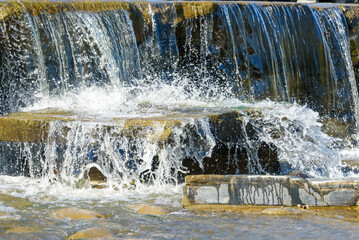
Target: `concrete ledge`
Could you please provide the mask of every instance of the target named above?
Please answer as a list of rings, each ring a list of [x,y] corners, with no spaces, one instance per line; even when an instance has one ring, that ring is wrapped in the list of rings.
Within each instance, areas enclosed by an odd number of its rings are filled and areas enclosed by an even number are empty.
[[[232,119],[243,118],[247,114],[251,114],[253,110],[249,108],[244,108],[240,110],[230,109],[217,109],[210,112],[185,110],[182,112],[177,112],[169,113],[163,116],[155,117],[119,117],[105,118],[98,116],[57,111],[56,109],[45,109],[38,111],[12,113],[4,116],[0,116],[0,141],[15,142],[46,142],[48,137],[50,123],[55,121],[64,123],[69,122],[90,122],[95,123],[102,127],[105,131],[107,127],[120,127],[124,136],[143,137],[156,141],[166,140],[171,134],[174,127],[182,124],[185,125],[200,118],[208,118],[210,122],[220,122]],[[64,129],[62,138],[66,138],[67,131]],[[154,131],[155,127],[159,131]],[[68,126],[63,128],[69,128]]]
[[[299,204],[305,204],[311,206],[351,206],[358,205],[359,193],[359,178],[331,179],[302,178],[294,176],[245,175],[195,175],[186,177],[183,196],[183,206],[193,208],[203,205],[264,205],[287,206],[295,206]]]

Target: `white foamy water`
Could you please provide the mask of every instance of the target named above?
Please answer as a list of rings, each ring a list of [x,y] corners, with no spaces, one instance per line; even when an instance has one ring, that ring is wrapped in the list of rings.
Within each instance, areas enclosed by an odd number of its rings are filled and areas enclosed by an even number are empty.
[[[4,112],[25,111],[67,113],[74,118],[50,121],[48,139],[43,143],[1,143],[5,173],[26,175],[35,178],[42,178],[65,187],[82,189],[81,180],[88,165],[96,163],[104,172],[110,187],[119,191],[146,191],[152,187],[166,191],[169,186],[178,186],[190,169],[183,164],[188,158],[203,171],[207,160],[218,150],[223,155],[211,160],[233,162],[237,167],[240,161],[248,161],[244,167],[249,174],[286,174],[295,168],[317,177],[334,177],[351,174],[342,170],[341,151],[351,145],[351,133],[344,139],[336,139],[323,132],[320,116],[333,115],[334,119],[354,124],[357,113],[358,98],[350,56],[346,22],[340,9],[332,8],[322,11],[306,6],[264,6],[251,4],[242,8],[235,4],[218,4],[217,12],[178,21],[176,7],[163,8],[149,2],[139,15],[145,18],[132,22],[132,10],[122,9],[92,13],[71,11],[60,14],[27,15],[17,20],[24,29],[13,29],[7,34],[3,44],[20,56],[14,66],[5,64],[8,79],[19,79],[17,74],[21,72],[21,83],[15,82],[9,85],[4,100]],[[233,112],[239,114],[235,124],[224,129],[225,133],[217,132],[211,115]],[[275,155],[281,165],[279,171],[267,172],[261,163],[264,144],[266,148],[265,159]],[[8,41],[19,36],[24,39],[13,47]],[[235,130],[238,135],[227,141],[217,135],[231,135]],[[127,122],[132,118],[149,121],[139,123]],[[307,31],[306,26],[315,26],[316,31]],[[32,71],[22,73],[17,65]],[[312,110],[291,101],[309,105]],[[14,48],[28,50],[19,53]],[[216,29],[219,22],[223,31]],[[326,68],[319,71],[317,65]],[[48,188],[45,183],[41,191]],[[264,100],[267,97],[277,101]],[[344,90],[351,94],[342,94]]]
[[[192,91],[188,92],[183,86],[178,86],[162,84],[160,85],[137,87],[118,87],[114,86],[96,87],[85,88],[78,91],[67,92],[59,96],[50,96],[44,97],[30,106],[20,109],[23,111],[29,111],[40,110],[48,108],[55,108],[60,111],[68,111],[78,113],[84,113],[105,116],[114,117],[124,116],[128,117],[141,116],[146,117],[160,115],[162,111],[165,114],[172,110],[180,108],[202,108],[229,107],[242,105],[247,103],[234,98],[229,99],[224,96],[219,95],[203,98],[198,91]]]
[[[175,186],[171,185],[165,186],[140,186],[136,188],[129,189],[123,188],[122,189],[110,187],[102,189],[82,188],[75,188],[59,183],[50,182],[48,178],[40,179],[34,179],[23,177],[0,176],[0,193],[9,195],[13,197],[28,199],[34,202],[46,203],[51,202],[63,202],[90,201],[88,202],[96,201],[112,203],[113,201],[120,202],[128,202],[132,203],[141,202],[145,199],[155,201],[161,204],[173,204],[173,199],[167,197],[174,196],[174,200],[179,198],[182,191],[182,185]],[[16,213],[16,209],[12,207],[6,206],[0,202],[0,211],[10,213]]]
[[[44,109],[55,109],[60,112],[70,112],[80,116],[92,116],[92,120],[84,122],[52,123],[50,132],[55,136],[61,133],[63,126],[71,129],[67,135],[67,146],[63,149],[64,159],[62,163],[64,167],[60,174],[70,186],[75,186],[83,167],[92,161],[84,161],[92,151],[96,153],[96,160],[105,171],[111,183],[115,188],[123,190],[123,184],[127,185],[133,181],[137,182],[135,190],[141,192],[150,187],[146,184],[142,184],[142,177],[141,172],[149,172],[155,189],[167,191],[168,183],[178,185],[172,171],[186,173],[186,169],[182,168],[182,159],[189,156],[194,158],[202,166],[203,157],[210,157],[213,149],[216,145],[216,136],[212,135],[207,117],[194,118],[190,115],[184,118],[181,124],[173,128],[173,143],[163,149],[157,142],[152,142],[153,137],[129,139],[120,135],[124,125],[119,122],[115,124],[111,131],[107,133],[101,129],[113,118],[127,118],[139,117],[143,119],[151,117],[165,117],[176,112],[212,113],[220,109],[230,111],[236,110],[248,114],[244,109],[252,109],[256,114],[243,117],[244,124],[252,124],[255,128],[260,141],[275,147],[278,154],[278,160],[282,166],[282,175],[294,169],[301,170],[315,177],[337,177],[351,175],[342,171],[341,155],[343,139],[333,138],[322,131],[323,125],[318,113],[304,106],[293,104],[268,101],[246,102],[235,98],[221,97],[217,95],[210,98],[200,98],[193,92],[189,93],[179,86],[166,85],[142,87],[93,87],[51,98],[43,98],[23,111],[40,111]],[[59,157],[59,143],[53,140],[46,144],[46,157],[43,161],[43,165],[50,177],[56,177],[48,170],[54,168]],[[256,143],[248,138],[242,147],[246,147],[249,158],[249,170],[256,168],[263,171],[258,161]],[[202,147],[182,142],[183,138],[196,138],[185,132],[188,124],[196,128],[195,132],[203,136]],[[151,134],[146,136],[159,136],[164,130],[163,124],[151,129]],[[152,164],[155,156],[159,156],[161,160],[158,169],[153,170]],[[234,143],[230,146],[236,146],[241,143]],[[102,139],[100,144],[97,139]],[[132,167],[128,168],[129,162]]]

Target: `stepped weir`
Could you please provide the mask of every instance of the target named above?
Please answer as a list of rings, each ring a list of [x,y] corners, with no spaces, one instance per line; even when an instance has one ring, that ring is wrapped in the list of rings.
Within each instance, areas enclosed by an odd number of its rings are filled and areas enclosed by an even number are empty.
[[[298,238],[302,239],[342,237],[348,239],[358,235],[359,163],[358,155],[359,125],[359,5],[339,3],[256,2],[234,1],[64,1],[0,0],[0,239],[9,239],[229,239]]]
[[[196,2],[44,1],[3,1],[0,7],[0,174],[44,178],[73,186],[79,185],[89,166],[96,166],[107,181],[118,188],[143,185],[180,185],[187,174],[266,174],[286,175],[295,169],[314,177],[341,177],[356,176],[356,167],[346,165],[345,160],[353,160],[349,152],[357,147],[359,111],[358,85],[359,63],[358,45],[359,41],[359,6],[347,4],[317,4],[246,2]]]

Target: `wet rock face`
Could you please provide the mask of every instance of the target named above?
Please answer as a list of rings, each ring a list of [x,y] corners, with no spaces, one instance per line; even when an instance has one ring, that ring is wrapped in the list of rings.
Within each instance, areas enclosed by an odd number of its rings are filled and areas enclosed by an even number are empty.
[[[11,233],[20,234],[27,234],[35,232],[39,231],[38,230],[34,228],[30,227],[13,227],[15,228],[11,228],[5,231],[5,234],[13,234]]]
[[[158,79],[159,85],[182,86],[182,77],[189,79],[184,88],[185,94],[194,94],[206,97],[218,94],[222,97],[256,100],[268,99],[304,104],[330,118],[340,118],[344,122],[352,120],[352,102],[348,94],[354,90],[348,82],[348,59],[342,58],[347,37],[343,30],[347,23],[352,45],[352,60],[355,65],[358,54],[353,36],[357,34],[357,8],[320,8],[308,5],[278,4],[249,4],[241,2],[114,2],[88,1],[60,2],[26,1],[22,4],[15,2],[3,2],[4,11],[0,12],[0,114],[14,111],[35,101],[35,94],[54,96],[85,86],[119,85],[124,86],[151,85],[150,79]],[[109,160],[109,156],[102,144],[104,137],[109,137],[115,153],[114,159],[124,159],[123,168],[116,171],[119,176],[127,172],[137,172],[144,163],[144,145],[153,147],[151,155],[146,161],[152,161],[140,175],[140,180],[149,181],[153,178],[161,178],[163,171],[157,171],[162,163],[175,155],[177,162],[168,168],[171,176],[182,178],[186,174],[207,173],[230,174],[246,173],[265,174],[275,174],[281,171],[278,161],[278,149],[272,144],[261,140],[258,136],[259,128],[255,119],[249,120],[233,112],[214,117],[208,116],[209,128],[202,128],[199,118],[193,117],[195,123],[185,123],[181,120],[133,119],[127,121],[122,129],[104,124],[85,133],[87,138],[94,140],[91,144],[85,143],[79,147],[89,152],[81,154],[74,150],[71,154],[75,159],[77,154],[85,164]],[[14,150],[28,148],[37,162],[41,162],[38,156],[44,156],[44,146],[36,142],[54,142],[53,146],[58,157],[53,167],[59,172],[64,159],[62,155],[73,146],[78,147],[72,138],[66,139],[73,128],[65,126],[53,136],[48,135],[49,122],[66,120],[60,118],[44,119],[25,119],[20,115],[11,119],[0,119],[0,146],[7,166],[0,164],[0,171],[12,174],[24,173],[33,176],[41,175],[42,166],[28,167],[25,154],[17,158],[9,149],[6,142],[26,142],[37,143],[32,146],[14,143]],[[327,131],[342,137],[351,133],[351,126],[336,124]],[[73,161],[68,175],[83,170],[77,161]],[[99,164],[108,172],[113,171],[115,164]],[[156,134],[156,124],[164,128],[160,134]],[[133,83],[131,79],[144,79],[143,83]],[[167,149],[173,150],[172,154],[161,154]],[[183,135],[174,133],[174,129],[183,131]],[[349,22],[345,23],[343,12]],[[29,173],[30,169],[38,169]]]
[[[116,239],[114,235],[108,230],[104,228],[94,227],[92,228],[86,229],[78,232],[68,237],[69,240],[82,239]]]
[[[192,80],[188,88],[201,87],[205,83],[200,80],[204,75],[212,83],[204,87],[210,92],[213,85],[228,87],[232,94],[241,99],[270,99],[284,101],[295,100],[310,107],[323,114],[342,119],[353,110],[349,99],[341,94],[344,90],[351,92],[343,66],[343,61],[337,57],[343,49],[337,48],[338,42],[330,42],[338,37],[338,32],[330,31],[321,34],[331,22],[340,22],[340,18],[327,19],[333,15],[345,14],[348,25],[350,38],[355,40],[357,34],[358,8],[344,6],[339,14],[332,14],[336,10],[305,5],[281,4],[259,4],[210,2],[164,2],[158,3],[128,2],[75,1],[70,4],[62,2],[28,1],[21,4],[9,1],[1,4],[5,8],[0,15],[1,24],[0,47],[0,113],[9,113],[36,100],[33,96],[42,86],[41,80],[46,79],[50,82],[47,91],[58,94],[68,87],[77,86],[76,70],[81,68],[83,72],[77,73],[88,77],[83,84],[87,86],[94,83],[101,85],[111,82],[110,69],[100,69],[101,57],[106,52],[91,34],[89,26],[78,27],[69,24],[74,20],[68,12],[74,13],[78,12],[93,13],[98,20],[104,18],[106,23],[100,26],[114,43],[110,48],[117,50],[112,55],[119,55],[136,63],[132,66],[113,66],[119,69],[124,69],[119,80],[131,85],[131,78],[152,77],[157,76],[167,83],[172,81],[173,74],[181,74]],[[328,36],[329,45],[337,46],[332,49],[326,49],[321,36]],[[119,41],[125,42],[125,52],[121,52],[117,47]],[[335,59],[339,69],[329,69],[333,64],[329,59]],[[55,24],[50,21],[66,24],[58,29],[52,29]],[[353,64],[357,65],[357,52],[353,49]],[[46,33],[61,31],[61,29],[69,30],[52,36]],[[117,38],[124,29],[131,39],[124,36]],[[116,29],[114,19],[120,20],[121,27]],[[337,89],[332,87],[334,79],[340,82]],[[71,55],[70,45],[78,51],[75,55]],[[58,49],[64,49],[63,57],[57,55]],[[86,38],[85,43],[79,43],[75,40]],[[144,77],[139,75],[138,68],[142,68]],[[90,61],[82,62],[85,58],[76,56],[87,56]],[[188,73],[189,69],[205,69]],[[128,49],[137,49],[136,54]],[[67,58],[69,63],[60,61]],[[322,21],[324,26],[316,26]],[[16,89],[24,89],[20,94]],[[28,16],[22,13],[28,10]],[[37,56],[40,51],[44,56]],[[342,79],[335,77],[345,75]],[[115,58],[112,62],[120,62]],[[59,41],[64,45],[58,46]],[[37,68],[42,64],[42,69]]]
[[[273,174],[278,174],[281,170],[276,147],[272,144],[268,144],[259,139],[259,131],[252,122],[247,122],[236,112],[224,114],[217,118],[213,118],[210,123],[210,128],[215,140],[215,144],[210,157],[205,157],[203,160],[203,164],[202,168],[194,159],[187,158],[183,160],[183,166],[187,168],[189,175],[194,174],[264,174],[268,173]]]
[[[74,220],[81,219],[88,219],[103,218],[105,217],[101,214],[90,210],[83,209],[67,208],[63,208],[65,209],[60,209],[55,211],[51,213],[51,217],[59,220],[66,219],[66,218]]]
[[[294,170],[290,172],[286,175],[292,176],[296,176],[302,178],[308,178],[312,177],[310,176],[304,172],[299,170]]]
[[[134,210],[134,211],[141,214],[156,215],[163,215],[171,213],[167,209],[157,206],[146,204],[136,204],[129,207]]]
[[[303,209],[290,209],[280,208],[269,209],[263,213],[271,214],[276,214],[299,213],[311,206],[354,206],[358,205],[358,188],[359,178],[326,178],[303,178],[295,176],[279,176],[237,175],[194,175],[186,177],[186,184],[184,188],[183,205],[187,206],[216,205],[220,204],[229,205],[261,205],[284,206],[296,206]]]
[[[260,109],[240,109],[214,110],[205,114],[199,110],[174,114],[170,114],[161,118],[123,119],[118,118],[106,121],[98,125],[84,123],[79,125],[76,120],[82,119],[75,115],[40,113],[14,113],[0,118],[0,122],[8,123],[0,126],[0,140],[12,141],[12,143],[1,142],[0,146],[4,147],[2,154],[8,159],[14,159],[14,164],[4,163],[2,171],[8,174],[15,174],[32,169],[31,176],[50,174],[59,181],[66,180],[62,176],[73,175],[73,169],[61,174],[64,165],[70,166],[81,170],[78,176],[84,175],[80,180],[76,180],[78,186],[107,187],[107,178],[113,171],[118,171],[122,174],[137,174],[140,180],[146,182],[161,178],[162,171],[171,171],[167,177],[175,177],[181,182],[186,174],[212,173],[225,174],[252,173],[258,174],[277,173],[281,171],[275,146],[260,139],[259,134],[261,130]],[[50,144],[56,146],[56,160],[49,169],[54,169],[54,173],[42,173],[41,158],[45,158],[45,147]],[[30,153],[33,158],[33,166],[28,166],[26,161],[15,164],[21,156],[27,157]],[[148,146],[155,149],[152,154],[151,164],[145,163]],[[90,141],[84,142],[78,142],[72,136],[79,134]],[[65,152],[73,150],[75,146],[79,146],[84,152],[74,151],[70,155]],[[64,164],[66,155],[74,161]],[[168,169],[160,169],[162,160],[162,164],[168,164]],[[48,129],[56,119],[56,128]],[[115,169],[116,164],[124,167],[122,169]],[[23,132],[32,137],[25,138]],[[77,155],[84,160],[78,162]],[[146,164],[145,170],[139,171]],[[128,182],[139,179],[135,177]],[[27,148],[31,153],[22,150]],[[35,143],[25,143],[31,140]],[[172,172],[172,166],[177,167]]]

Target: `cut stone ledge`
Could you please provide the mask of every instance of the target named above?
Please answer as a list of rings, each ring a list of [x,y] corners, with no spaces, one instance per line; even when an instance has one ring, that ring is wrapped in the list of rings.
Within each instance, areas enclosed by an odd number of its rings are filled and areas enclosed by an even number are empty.
[[[308,178],[306,179],[295,176],[251,175],[192,175],[185,178],[185,183],[183,194],[183,206],[187,208],[193,208],[200,207],[204,205],[221,205],[225,206],[232,205],[254,205],[277,206],[296,206],[305,204],[309,206],[354,206],[358,205],[359,193],[359,178]]]

